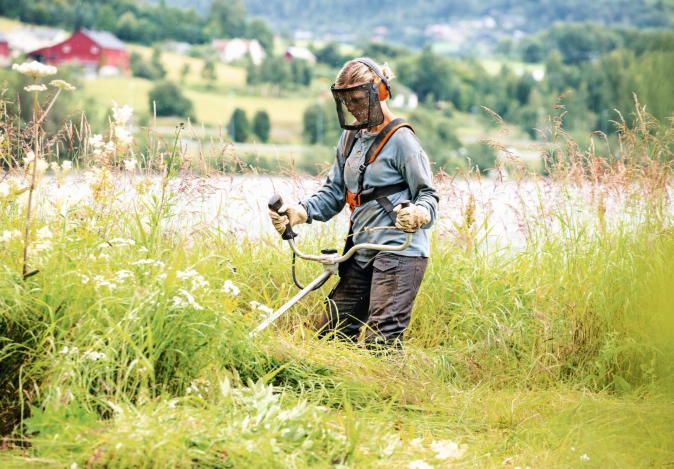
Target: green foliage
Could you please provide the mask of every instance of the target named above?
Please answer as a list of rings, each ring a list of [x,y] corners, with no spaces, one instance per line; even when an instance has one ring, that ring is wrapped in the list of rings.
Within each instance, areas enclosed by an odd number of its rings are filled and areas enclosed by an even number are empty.
[[[328,99],[321,103],[309,106],[305,111],[303,117],[303,135],[305,142],[312,144],[327,145],[336,145],[342,132],[335,110],[333,99]]]
[[[430,108],[420,107],[409,113],[408,120],[415,130],[430,161],[434,171],[457,164],[461,166],[466,166],[458,162],[455,156],[458,149],[462,146],[454,131],[451,120],[440,111]]]
[[[339,44],[332,41],[326,44],[321,48],[314,50],[313,52],[316,58],[317,62],[326,64],[334,68],[340,68],[351,57],[346,57],[341,54],[339,50]]]
[[[271,129],[271,122],[268,113],[261,110],[256,112],[253,119],[252,128],[253,133],[263,142],[267,142],[268,141]]]
[[[257,18],[248,23],[245,8],[240,0],[216,0],[210,7],[210,15],[207,10],[199,14],[193,7],[206,8],[205,4],[200,5],[193,2],[186,4],[184,9],[167,6],[165,2],[154,5],[150,2],[135,2],[131,0],[94,0],[83,3],[65,1],[49,2],[42,0],[23,0],[19,2],[0,0],[0,15],[31,23],[56,26],[68,29],[88,28],[109,31],[126,41],[148,44],[169,39],[196,44],[209,42],[212,37],[255,37],[267,47],[271,47],[272,36],[264,20]]]
[[[201,76],[207,83],[207,88],[212,89],[214,84],[217,79],[217,75],[215,67],[215,63],[211,60],[206,60],[203,65],[201,72]]]
[[[208,22],[205,28],[205,32],[207,36],[212,38],[223,37],[228,38],[243,37],[246,31],[246,10],[241,0],[213,0],[208,17]]]
[[[231,140],[237,142],[245,142],[250,134],[250,123],[244,110],[240,108],[236,108],[231,117],[227,128]]]
[[[173,82],[166,80],[156,83],[149,93],[149,107],[151,115],[156,105],[156,116],[178,116],[185,119],[189,117],[193,121],[197,120],[195,115],[194,117],[193,105],[191,101],[184,95],[182,89]]]
[[[156,78],[161,79],[165,78],[167,73],[164,67],[161,59],[162,51],[160,44],[155,44],[152,49],[151,64],[152,68],[154,69],[156,74]]]
[[[260,18],[253,18],[247,26],[246,29],[245,37],[252,39],[256,39],[269,55],[273,52],[274,42],[274,33],[266,22]]]
[[[298,17],[302,19],[305,28],[317,33],[335,32],[335,25],[348,24],[351,32],[371,37],[374,29],[381,26],[386,26],[385,41],[417,46],[429,42],[429,38],[423,34],[426,25],[462,18],[479,18],[489,15],[522,20],[516,27],[528,33],[533,33],[548,28],[558,22],[590,22],[607,25],[629,25],[645,28],[671,27],[671,5],[666,6],[643,0],[600,0],[590,3],[579,0],[552,3],[535,0],[526,0],[518,2],[505,2],[501,0],[469,0],[458,4],[439,0],[427,1],[414,6],[414,12],[410,11],[410,5],[401,0],[390,0],[373,14],[357,14],[362,5],[357,0],[345,0],[339,3],[322,0],[306,3],[289,4],[281,1],[247,0],[246,6],[251,15],[265,17],[277,31],[294,29]]]
[[[180,76],[181,84],[184,84],[187,76],[190,74],[190,64],[186,61],[181,68],[180,71]]]

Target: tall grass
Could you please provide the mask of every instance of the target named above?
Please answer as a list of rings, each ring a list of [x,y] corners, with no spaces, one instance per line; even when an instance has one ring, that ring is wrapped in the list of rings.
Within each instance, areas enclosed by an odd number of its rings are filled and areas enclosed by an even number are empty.
[[[272,310],[294,295],[287,250],[276,237],[243,234],[225,215],[206,216],[198,210],[241,165],[225,141],[202,142],[196,151],[187,149],[181,139],[189,129],[177,128],[175,140],[165,141],[149,130],[147,148],[138,148],[124,138],[124,111],[116,108],[100,140],[84,119],[36,142],[8,110],[1,119],[3,169],[0,228],[2,239],[0,282],[0,394],[3,442],[0,460],[8,465],[74,467],[355,467],[499,466],[656,465],[674,461],[671,445],[672,307],[671,277],[674,272],[671,200],[672,129],[654,121],[637,103],[633,124],[622,120],[618,147],[600,159],[592,144],[585,151],[562,130],[563,110],[552,121],[544,148],[549,177],[529,175],[501,141],[490,142],[502,152],[501,174],[512,175],[493,184],[516,195],[509,208],[520,243],[493,242],[493,223],[498,216],[476,171],[460,178],[438,175],[443,218],[434,232],[433,255],[414,312],[405,354],[381,357],[330,339],[315,340],[311,322],[331,284],[302,302],[266,333],[251,339],[247,334]],[[27,176],[23,155],[37,142],[48,163],[59,163],[55,177],[43,179],[36,190],[36,216],[28,223],[25,203]],[[303,239],[303,248],[311,252],[340,238],[341,230],[333,224]],[[40,273],[22,278],[23,228],[39,243],[28,260]],[[75,161],[79,171],[64,178],[63,154]],[[315,275],[315,266],[302,265],[300,276]],[[214,169],[211,159],[226,160],[226,171]],[[290,167],[287,180],[303,184]],[[11,102],[4,97],[1,109],[11,109]]]

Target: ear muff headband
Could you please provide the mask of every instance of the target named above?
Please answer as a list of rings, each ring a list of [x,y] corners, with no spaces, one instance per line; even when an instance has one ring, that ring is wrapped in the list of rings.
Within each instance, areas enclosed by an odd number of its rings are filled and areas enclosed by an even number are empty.
[[[380,70],[378,66],[371,60],[367,58],[358,58],[353,60],[364,64],[374,72],[381,81],[381,83],[378,88],[379,100],[383,101],[391,96],[390,86],[387,79]]]

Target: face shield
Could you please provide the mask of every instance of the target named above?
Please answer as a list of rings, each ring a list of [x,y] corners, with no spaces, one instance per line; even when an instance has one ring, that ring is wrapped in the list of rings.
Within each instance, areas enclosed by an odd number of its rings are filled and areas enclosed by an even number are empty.
[[[375,127],[383,123],[384,117],[380,102],[380,98],[378,90],[380,83],[365,83],[365,84],[353,87],[337,89],[334,84],[331,87],[331,91],[336,104],[336,108],[341,128],[348,130],[358,130],[368,128]]]

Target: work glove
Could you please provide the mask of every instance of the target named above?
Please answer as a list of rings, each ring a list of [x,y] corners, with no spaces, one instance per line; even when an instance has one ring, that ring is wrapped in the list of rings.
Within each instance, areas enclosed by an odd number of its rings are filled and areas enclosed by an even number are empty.
[[[422,206],[412,204],[402,209],[401,205],[398,205],[392,210],[397,214],[395,227],[406,232],[414,232],[424,225],[428,224],[431,220],[431,216],[428,210]]]
[[[283,234],[285,232],[286,226],[289,222],[291,227],[300,224],[304,223],[308,220],[308,215],[305,209],[301,204],[289,205],[283,204],[279,210],[280,213],[285,213],[285,215],[281,215],[273,210],[269,210],[269,215],[275,228],[279,234]]]

